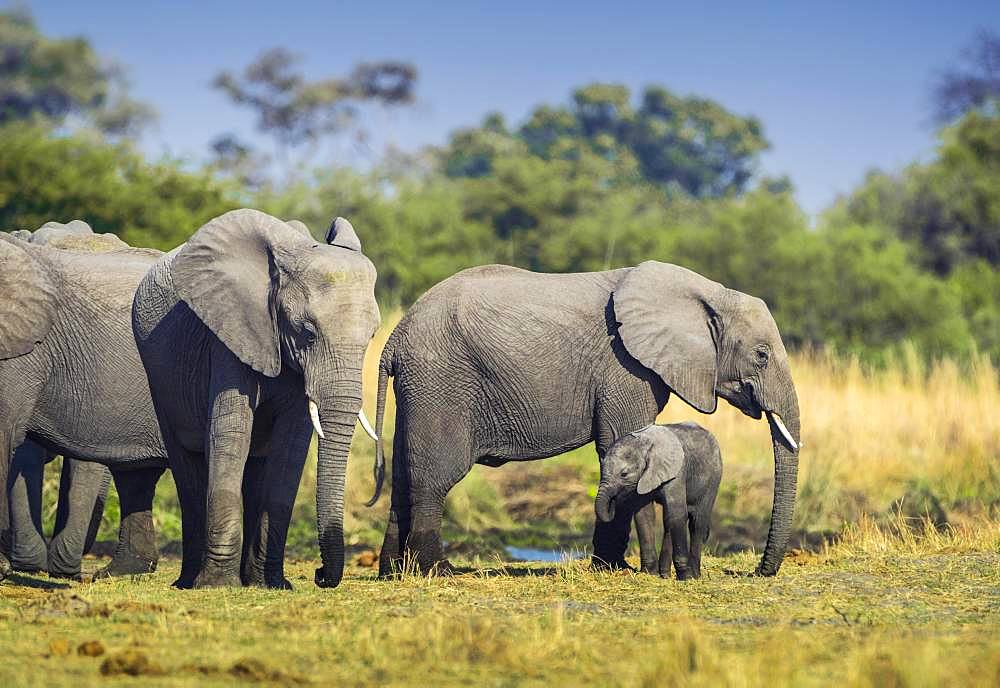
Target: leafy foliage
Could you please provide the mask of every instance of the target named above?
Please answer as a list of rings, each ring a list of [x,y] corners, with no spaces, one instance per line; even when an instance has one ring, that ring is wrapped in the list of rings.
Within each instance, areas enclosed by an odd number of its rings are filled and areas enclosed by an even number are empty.
[[[26,120],[39,121],[52,125],[62,125],[72,118],[80,118],[108,135],[129,136],[137,134],[155,115],[149,106],[127,98],[125,77],[120,69],[101,60],[84,38],[50,39],[40,33],[30,15],[22,10],[0,12],[0,124]]]
[[[1000,36],[983,28],[963,52],[961,66],[947,71],[939,78],[933,93],[937,111],[936,116],[939,123],[947,124],[972,111],[984,111],[999,114],[997,109],[1000,104]]]
[[[169,249],[182,242],[205,221],[239,205],[234,195],[207,174],[186,172],[173,162],[149,163],[125,144],[110,144],[83,134],[61,137],[52,136],[46,128],[24,124],[10,124],[0,129],[0,228],[32,230],[50,220],[67,221],[77,218],[84,219],[98,232],[113,232],[132,245]]]
[[[256,112],[258,131],[274,136],[280,147],[293,148],[356,124],[359,103],[375,103],[385,105],[398,105],[412,103],[417,73],[412,65],[397,61],[361,63],[346,77],[333,77],[310,82],[296,69],[297,57],[283,48],[273,48],[262,53],[238,75],[228,71],[219,73],[212,84],[237,104],[249,107]]]

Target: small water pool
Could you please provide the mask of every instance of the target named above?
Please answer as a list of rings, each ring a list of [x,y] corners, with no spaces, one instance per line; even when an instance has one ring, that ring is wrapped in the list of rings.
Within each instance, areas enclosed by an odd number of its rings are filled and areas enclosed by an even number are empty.
[[[544,549],[526,548],[511,546],[507,546],[506,551],[513,558],[524,561],[534,561],[550,563],[561,563],[576,559],[584,558],[587,554],[580,550],[568,549]]]

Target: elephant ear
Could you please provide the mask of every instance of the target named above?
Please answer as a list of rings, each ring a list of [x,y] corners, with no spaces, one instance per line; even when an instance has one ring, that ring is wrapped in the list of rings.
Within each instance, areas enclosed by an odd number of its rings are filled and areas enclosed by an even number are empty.
[[[326,238],[327,243],[333,246],[337,246],[358,252],[362,252],[362,247],[359,239],[353,227],[349,221],[342,217],[337,217],[330,226]]]
[[[632,269],[613,294],[615,316],[619,324],[618,333],[628,353],[643,365],[656,373],[671,390],[696,409],[705,413],[714,413],[717,404],[715,389],[718,372],[717,354],[710,301],[717,298],[725,288],[721,285],[679,266],[653,261],[647,261]]]
[[[17,357],[31,352],[37,344],[43,340],[51,327],[55,316],[56,293],[55,287],[45,274],[43,266],[12,240],[0,239],[0,303],[0,360]]]
[[[210,221],[198,230],[171,261],[171,274],[179,296],[242,362],[268,377],[276,377],[281,369],[276,303],[281,264],[287,262],[297,246],[308,246],[313,243],[279,219],[253,209],[242,209],[229,212]]]
[[[668,429],[661,426],[653,426],[646,431],[646,438],[650,443],[650,447],[647,453],[647,463],[638,481],[637,490],[638,494],[644,495],[656,489],[665,483],[678,477],[682,471],[684,459],[684,452],[683,447],[677,437]]]

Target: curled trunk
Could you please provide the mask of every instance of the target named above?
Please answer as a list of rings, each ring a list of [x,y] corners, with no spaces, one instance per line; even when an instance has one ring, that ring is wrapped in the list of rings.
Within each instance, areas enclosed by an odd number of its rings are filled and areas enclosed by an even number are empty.
[[[609,522],[613,520],[615,515],[615,503],[613,497],[612,491],[603,483],[599,486],[595,502],[595,511],[598,518],[603,522]]]

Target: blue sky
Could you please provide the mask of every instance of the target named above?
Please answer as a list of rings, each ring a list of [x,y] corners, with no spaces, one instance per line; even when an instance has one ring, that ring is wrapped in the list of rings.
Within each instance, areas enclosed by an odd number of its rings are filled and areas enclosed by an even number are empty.
[[[930,122],[929,90],[935,74],[950,64],[979,27],[1000,31],[1000,2],[852,2],[828,3],[772,2],[765,9],[753,3],[716,2],[706,9],[693,2],[451,2],[417,3],[292,1],[276,2],[81,2],[77,0],[28,3],[44,33],[56,36],[85,35],[102,54],[128,66],[135,96],[156,106],[161,118],[143,145],[152,156],[166,153],[195,161],[205,158],[209,139],[228,130],[254,140],[252,115],[234,107],[208,85],[219,69],[240,69],[266,47],[285,46],[300,54],[309,77],[343,74],[357,61],[394,58],[412,61],[420,71],[417,105],[411,109],[375,116],[369,124],[380,143],[388,141],[409,150],[444,141],[451,129],[479,122],[487,111],[498,110],[517,123],[538,103],[564,103],[574,87],[596,80],[626,83],[635,90],[655,82],[677,92],[711,97],[735,112],[759,116],[773,145],[761,164],[766,174],[789,174],[805,209],[814,214],[859,182],[869,168],[897,169],[934,151],[935,135]]]

